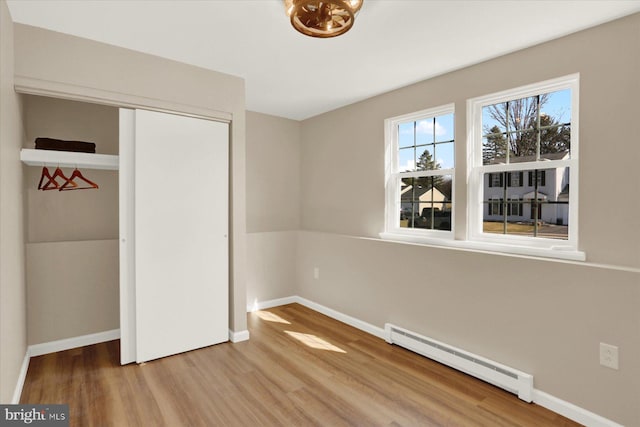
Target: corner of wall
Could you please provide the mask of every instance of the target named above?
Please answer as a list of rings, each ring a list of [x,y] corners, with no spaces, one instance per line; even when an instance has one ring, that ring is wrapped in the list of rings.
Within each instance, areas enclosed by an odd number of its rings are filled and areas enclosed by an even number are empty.
[[[6,1],[0,0],[0,261],[0,376],[3,380],[0,387],[0,402],[14,401],[27,349],[26,314],[26,292],[24,262],[24,211],[22,191],[23,181],[22,165],[19,159],[19,154],[24,137],[24,129],[22,124],[20,101],[13,88],[14,56],[13,24]]]

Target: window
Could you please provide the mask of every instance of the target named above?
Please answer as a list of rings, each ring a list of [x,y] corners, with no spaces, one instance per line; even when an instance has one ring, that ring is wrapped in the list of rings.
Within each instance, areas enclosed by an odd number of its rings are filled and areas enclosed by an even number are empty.
[[[499,173],[495,174],[489,174],[489,178],[488,183],[489,187],[502,187],[503,185],[503,174]]]
[[[499,216],[503,215],[503,200],[499,198],[495,197],[492,197],[487,205],[487,215],[490,216]]]
[[[508,211],[507,215],[510,216],[516,216],[521,217],[523,214],[523,204],[520,200],[518,196],[513,196],[509,199],[510,201],[508,207]]]
[[[578,100],[579,74],[552,80],[467,100],[467,120],[466,145],[454,144],[454,104],[387,119],[385,125],[385,229],[380,235],[385,239],[475,250],[576,260],[584,260],[586,255],[578,250]],[[456,210],[456,206],[465,206],[455,199],[454,182],[457,173],[457,187],[465,189],[467,209]],[[455,170],[454,159],[466,159],[467,170]],[[456,231],[453,224],[462,226]]]
[[[385,225],[386,231],[406,235],[436,235],[441,237],[450,236],[452,230],[454,159],[454,109],[452,105],[441,107],[385,120],[386,166],[386,216]]]
[[[534,186],[534,182],[536,182],[539,187],[547,185],[546,184],[546,173],[543,169],[539,171],[529,171],[528,174],[528,184],[529,188]]]
[[[513,172],[508,174],[508,184],[506,184],[510,187],[521,187],[523,184],[523,173],[524,172],[521,171],[517,172]]]
[[[467,146],[470,156],[468,189],[468,240],[524,247],[572,250],[577,251],[577,188],[578,158],[577,117],[578,75],[468,100],[469,133],[471,137]]]

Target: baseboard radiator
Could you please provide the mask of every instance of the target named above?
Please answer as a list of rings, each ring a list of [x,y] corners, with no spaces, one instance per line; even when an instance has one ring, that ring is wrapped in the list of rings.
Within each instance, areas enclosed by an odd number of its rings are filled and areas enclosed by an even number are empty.
[[[487,382],[515,394],[521,399],[527,402],[531,402],[533,398],[533,376],[519,371],[465,351],[407,330],[391,324],[385,324],[385,338],[388,343],[398,345],[417,353]]]

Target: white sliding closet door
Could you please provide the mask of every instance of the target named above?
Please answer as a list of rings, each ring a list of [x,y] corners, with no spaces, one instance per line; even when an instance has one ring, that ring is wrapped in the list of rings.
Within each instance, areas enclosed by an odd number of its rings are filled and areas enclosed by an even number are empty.
[[[135,361],[142,362],[211,345],[228,340],[228,153],[229,137],[228,124],[182,116],[140,110],[136,110],[133,161],[134,193],[133,232],[134,272],[130,277],[135,277],[135,315],[135,349],[129,349],[129,354],[135,353]]]

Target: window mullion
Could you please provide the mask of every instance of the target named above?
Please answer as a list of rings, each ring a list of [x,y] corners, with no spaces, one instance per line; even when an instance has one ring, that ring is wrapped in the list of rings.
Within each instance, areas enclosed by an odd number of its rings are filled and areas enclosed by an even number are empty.
[[[507,234],[507,228],[508,224],[507,219],[508,219],[506,206],[507,198],[507,173],[509,172],[503,172],[504,177],[503,178],[503,188],[502,186],[503,192],[502,201],[503,207],[502,205],[503,221],[503,234]]]
[[[505,113],[506,121],[505,119],[506,125],[505,131],[506,135],[506,147],[505,160],[506,164],[510,164],[510,152],[511,144],[510,137],[511,139],[511,134],[509,131],[509,117],[510,103],[508,100],[505,104],[506,111]]]
[[[413,121],[413,152],[414,170],[417,170],[417,121]]]
[[[538,237],[538,223],[540,220],[539,216],[540,208],[540,202],[538,199],[538,179],[540,176],[540,172],[537,168],[533,175],[533,204],[534,208],[533,211],[535,212],[533,216],[533,237]]]
[[[541,121],[540,106],[540,94],[535,97],[536,101],[536,109],[537,113],[536,124],[536,161],[540,161],[540,157],[541,133],[540,128],[541,124],[540,119]]]
[[[534,161],[527,162],[506,164],[484,165],[477,168],[484,173],[497,173],[507,171],[523,171],[532,170],[536,168],[554,169],[569,166],[573,166],[575,163],[575,159],[569,158],[562,160],[542,160],[539,162],[532,162]]]
[[[437,164],[436,147],[436,118],[434,115],[432,122],[432,133],[433,151],[433,155],[432,159],[435,165]]]
[[[397,174],[403,178],[415,178],[431,176],[439,176],[454,175],[454,169],[438,169],[436,170],[424,170],[408,172],[401,172]]]

